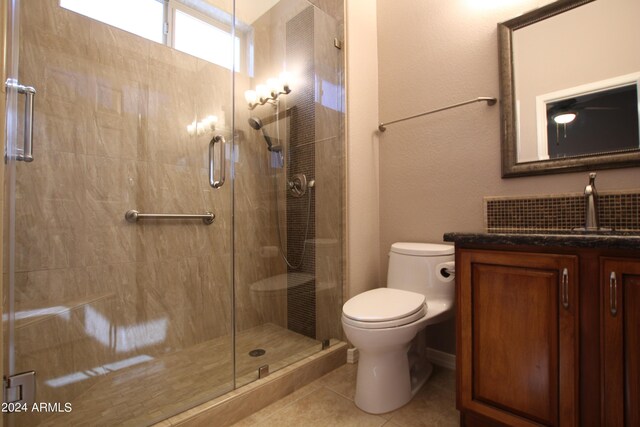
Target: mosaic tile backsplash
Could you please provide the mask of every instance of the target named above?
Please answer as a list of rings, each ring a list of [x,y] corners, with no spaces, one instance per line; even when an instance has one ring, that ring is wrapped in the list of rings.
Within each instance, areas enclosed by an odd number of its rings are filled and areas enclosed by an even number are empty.
[[[583,227],[585,220],[585,201],[582,193],[571,194],[517,197],[484,197],[485,230],[490,233],[553,233],[561,231],[570,231],[578,227]],[[620,192],[599,192],[598,210],[601,227],[610,228],[617,231],[640,231],[640,190]]]

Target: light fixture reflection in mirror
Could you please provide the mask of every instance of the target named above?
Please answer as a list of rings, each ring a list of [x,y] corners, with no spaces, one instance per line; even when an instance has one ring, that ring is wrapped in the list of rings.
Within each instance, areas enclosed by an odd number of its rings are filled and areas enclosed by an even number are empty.
[[[564,113],[560,113],[554,116],[553,119],[556,124],[565,124],[573,122],[576,118],[578,114],[571,112],[568,112]]]
[[[561,139],[560,136],[560,130],[562,127],[564,140],[567,138],[567,125],[575,120],[577,116],[577,114],[573,112],[561,112],[551,117],[556,124],[556,145],[559,145]]]

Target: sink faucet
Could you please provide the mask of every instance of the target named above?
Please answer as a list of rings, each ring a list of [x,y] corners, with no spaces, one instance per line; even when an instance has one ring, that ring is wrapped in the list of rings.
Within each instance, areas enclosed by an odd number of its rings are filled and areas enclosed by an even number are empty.
[[[595,185],[596,172],[589,173],[589,182],[584,191],[585,205],[585,230],[599,230],[598,205],[598,197]]]

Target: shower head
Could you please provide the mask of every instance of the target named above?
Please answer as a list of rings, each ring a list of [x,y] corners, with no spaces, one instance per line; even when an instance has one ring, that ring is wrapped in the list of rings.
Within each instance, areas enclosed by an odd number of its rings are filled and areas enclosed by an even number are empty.
[[[249,125],[254,129],[256,130],[260,130],[263,126],[262,121],[261,122],[260,118],[254,117],[250,117],[248,120]]]
[[[278,152],[282,150],[279,145],[273,145],[272,139],[266,132],[262,122],[260,118],[256,117],[250,117],[248,120],[249,125],[256,130],[261,130],[269,151],[276,151]]]

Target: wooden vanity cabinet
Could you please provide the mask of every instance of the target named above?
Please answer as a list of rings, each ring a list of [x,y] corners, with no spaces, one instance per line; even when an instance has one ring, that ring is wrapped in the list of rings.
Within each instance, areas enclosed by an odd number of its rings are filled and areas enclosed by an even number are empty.
[[[457,404],[463,426],[533,426],[640,427],[640,249],[627,250],[514,246],[490,246],[475,244],[470,246],[456,246],[457,352]]]
[[[602,258],[601,263],[601,274],[602,330],[601,334],[602,348],[602,425],[609,427],[626,426],[640,426],[640,259]]]
[[[458,281],[457,305],[458,315],[458,405],[461,409],[508,426],[566,426],[577,425],[578,327],[577,271],[578,261],[575,255],[565,255],[475,250],[461,250],[458,254],[456,269]]]

